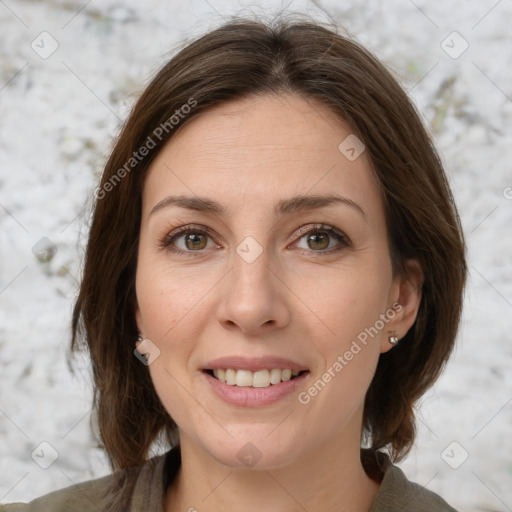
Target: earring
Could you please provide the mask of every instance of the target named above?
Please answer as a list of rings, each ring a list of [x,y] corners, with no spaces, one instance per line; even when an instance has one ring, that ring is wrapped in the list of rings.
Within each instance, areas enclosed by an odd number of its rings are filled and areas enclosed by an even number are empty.
[[[141,333],[137,328],[137,331],[136,342],[140,342],[144,340],[143,339],[141,335]]]
[[[396,345],[399,340],[398,333],[396,332],[392,332],[388,339],[391,345]]]

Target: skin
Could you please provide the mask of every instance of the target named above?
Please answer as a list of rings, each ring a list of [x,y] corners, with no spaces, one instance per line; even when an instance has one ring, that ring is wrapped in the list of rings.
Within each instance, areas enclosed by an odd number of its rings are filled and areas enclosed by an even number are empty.
[[[350,162],[337,148],[352,130],[326,107],[315,101],[290,94],[277,96],[260,96],[221,104],[201,114],[177,132],[152,163],[145,182],[136,281],[136,322],[144,338],[150,339],[161,352],[148,368],[160,399],[179,427],[183,466],[166,495],[166,511],[276,510],[283,511],[368,510],[380,486],[365,474],[359,456],[364,398],[381,354],[392,348],[388,336],[395,330],[402,338],[415,321],[421,297],[422,272],[414,261],[408,262],[408,276],[392,275],[383,202],[366,153]],[[212,393],[201,370],[209,361],[222,356],[280,356],[302,363],[310,370],[299,391],[305,391],[348,350],[359,333],[371,326],[397,301],[403,307],[307,405],[300,404],[295,392],[272,405],[251,408],[229,405]],[[278,216],[273,210],[276,202],[298,195],[322,195],[334,193],[354,201],[364,212],[342,202]],[[168,195],[204,196],[221,203],[227,211],[221,216],[171,205],[149,212]],[[161,242],[176,228],[194,223],[205,248],[190,250],[183,233],[165,248]],[[345,247],[334,234],[323,235],[321,244],[309,243],[306,230],[318,224],[334,227],[351,240]],[[235,251],[248,235],[254,238],[264,251],[250,264]],[[256,446],[262,457],[253,467],[247,468],[236,454],[248,441]],[[200,233],[201,227],[213,230],[211,238]],[[180,255],[169,250],[172,246],[187,252]]]

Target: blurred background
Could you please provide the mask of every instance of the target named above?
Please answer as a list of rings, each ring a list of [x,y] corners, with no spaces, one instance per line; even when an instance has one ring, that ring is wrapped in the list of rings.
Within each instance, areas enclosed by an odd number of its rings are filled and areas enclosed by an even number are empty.
[[[71,308],[76,294],[94,189],[113,141],[134,101],[150,77],[171,55],[175,46],[221,24],[233,14],[270,16],[282,10],[306,13],[320,20],[333,20],[387,63],[412,97],[439,147],[457,201],[467,240],[470,275],[463,320],[456,351],[441,378],[418,406],[418,440],[410,455],[401,465],[408,477],[442,495],[453,507],[467,511],[512,511],[512,32],[512,1],[338,0],[298,1],[134,1],[94,0],[44,1],[0,0],[0,502],[26,501],[53,490],[108,473],[109,467],[90,428],[91,385],[86,355],[74,356],[74,375],[68,366]]]

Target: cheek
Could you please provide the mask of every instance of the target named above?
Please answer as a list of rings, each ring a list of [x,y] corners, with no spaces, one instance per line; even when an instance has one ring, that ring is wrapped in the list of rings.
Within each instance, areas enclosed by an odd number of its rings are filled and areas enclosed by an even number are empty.
[[[381,314],[385,313],[388,304],[391,281],[391,270],[375,263],[362,266],[349,266],[322,274],[318,272],[313,279],[310,275],[302,277],[296,289],[299,297],[309,309],[311,319],[315,319],[323,327],[320,338],[324,340],[323,345],[331,351],[343,350],[347,343],[372,326],[379,320]]]
[[[369,265],[365,267],[347,269],[309,281],[310,291],[305,302],[315,314],[309,317],[318,325],[318,329],[311,329],[311,338],[317,353],[322,355],[320,368],[315,372],[317,379],[307,391],[308,396],[304,396],[304,401],[316,401],[316,406],[321,406],[323,410],[332,411],[333,415],[340,414],[340,420],[361,403],[371,381],[379,359],[381,338],[386,335],[386,324],[380,319],[385,315],[389,297],[389,285],[392,273],[383,266]],[[305,283],[300,296],[305,297]]]
[[[362,414],[365,396],[377,366],[380,354],[380,333],[376,335],[368,335],[366,329],[373,326],[385,309],[383,294],[375,293],[368,294],[366,289],[359,287],[352,288],[349,281],[345,280],[337,286],[332,282],[328,288],[328,293],[319,296],[318,306],[323,321],[329,328],[328,334],[322,328],[322,335],[312,336],[315,352],[321,355],[321,367],[317,368],[304,391],[297,398],[309,417],[320,418],[323,437],[336,436],[347,423],[354,421],[358,414]]]
[[[206,274],[202,273],[200,278],[191,276],[190,269],[172,267],[165,262],[165,258],[150,258],[142,254],[140,258],[136,278],[137,299],[145,335],[153,339],[156,343],[165,345],[173,340],[184,324],[189,327],[198,325],[197,321],[203,308],[202,299],[213,285],[213,279]]]
[[[187,427],[194,416],[190,411],[189,395],[183,388],[190,388],[188,369],[190,355],[194,350],[208,316],[205,310],[205,302],[201,300],[212,286],[207,279],[191,278],[190,271],[170,266],[163,258],[156,258],[140,254],[136,278],[137,299],[145,337],[150,339],[160,350],[159,356],[148,368],[156,391],[164,407],[179,425]]]

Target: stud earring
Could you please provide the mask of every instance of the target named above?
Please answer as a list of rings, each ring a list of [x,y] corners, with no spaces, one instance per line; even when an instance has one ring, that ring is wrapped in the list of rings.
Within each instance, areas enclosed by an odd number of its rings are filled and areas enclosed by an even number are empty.
[[[399,340],[398,333],[396,332],[392,332],[394,333],[391,333],[388,339],[391,345],[396,345]]]
[[[141,333],[137,328],[137,331],[136,342],[140,342],[144,340],[143,339],[141,335]]]

